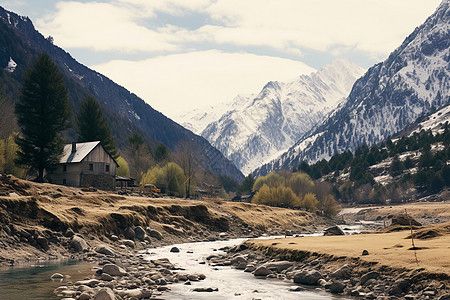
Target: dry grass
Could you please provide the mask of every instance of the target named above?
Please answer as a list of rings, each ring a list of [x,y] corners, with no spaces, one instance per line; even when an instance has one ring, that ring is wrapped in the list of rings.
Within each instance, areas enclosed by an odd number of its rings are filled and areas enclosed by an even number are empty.
[[[162,229],[162,226],[173,225],[176,230],[184,227],[185,231],[190,231],[189,226],[196,227],[189,222],[177,217],[185,207],[187,211],[194,206],[206,206],[208,217],[218,219],[222,218],[237,219],[251,227],[258,228],[262,230],[278,226],[285,227],[288,223],[297,226],[309,225],[318,220],[314,215],[307,212],[242,203],[229,202],[218,199],[190,200],[169,198],[153,198],[124,196],[102,191],[89,192],[81,189],[49,184],[40,184],[13,178],[6,184],[0,185],[0,191],[4,189],[7,193],[14,192],[20,197],[0,196],[0,201],[16,201],[20,202],[35,201],[40,209],[54,216],[63,223],[71,226],[75,223],[78,228],[93,229],[101,229],[107,226],[112,214],[119,214],[129,219],[134,219],[133,223],[146,224],[156,229]],[[178,220],[186,226],[176,226]]]
[[[411,251],[411,240],[408,239],[409,231],[377,234],[362,234],[347,236],[333,236],[303,237],[272,240],[255,240],[251,242],[261,246],[270,246],[275,243],[272,247],[283,249],[297,250],[329,254],[337,256],[354,257],[358,257],[366,261],[373,262],[377,262],[384,265],[396,268],[405,268],[409,269],[424,268],[429,272],[450,274],[450,223],[440,225],[435,227],[442,235],[434,238],[426,239],[415,239],[415,246],[421,250]],[[368,250],[369,256],[361,256],[363,250]],[[417,266],[414,251],[416,253],[419,264]]]
[[[411,203],[399,205],[385,206],[370,207],[358,209],[361,211],[360,215],[363,215],[366,220],[374,220],[378,216],[386,216],[393,215],[404,214],[406,209],[409,215],[416,219],[423,218],[428,218],[431,216],[434,218],[450,219],[450,201],[443,202],[425,202]]]

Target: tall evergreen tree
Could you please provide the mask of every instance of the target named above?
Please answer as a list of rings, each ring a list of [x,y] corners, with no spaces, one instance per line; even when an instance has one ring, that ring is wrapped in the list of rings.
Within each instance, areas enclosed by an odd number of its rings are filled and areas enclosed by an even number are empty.
[[[88,97],[82,102],[76,117],[78,140],[81,142],[100,141],[107,151],[115,158],[119,157],[116,144],[114,139],[111,135],[111,131],[106,118],[104,117],[103,112],[95,98],[91,97]]]
[[[15,111],[21,131],[21,134],[16,141],[19,147],[16,163],[28,166],[38,171],[37,181],[42,182],[44,175],[44,170],[52,169],[59,161],[64,145],[64,140],[61,135],[60,132],[68,127],[68,118],[71,112],[68,99],[68,93],[63,80],[63,76],[51,59],[47,54],[43,54],[37,60],[33,68],[29,70],[25,76],[18,102],[15,107]]]

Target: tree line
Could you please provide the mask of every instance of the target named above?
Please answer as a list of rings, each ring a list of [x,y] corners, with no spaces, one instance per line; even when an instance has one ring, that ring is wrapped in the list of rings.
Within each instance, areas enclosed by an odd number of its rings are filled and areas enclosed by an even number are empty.
[[[358,148],[353,155],[350,151],[334,155],[330,160],[321,160],[311,165],[303,160],[294,171],[301,171],[307,173],[314,179],[325,178],[332,184],[332,194],[340,201],[344,203],[356,202],[361,203],[384,203],[388,200],[392,202],[402,202],[414,200],[418,194],[425,195],[439,192],[444,188],[450,186],[450,170],[447,163],[450,159],[450,126],[448,122],[441,124],[441,129],[434,133],[430,130],[421,130],[410,135],[395,139],[389,138],[381,143],[368,147],[364,145]],[[389,161],[388,172],[393,179],[392,183],[383,185],[375,182],[373,172],[368,168],[383,161]],[[348,180],[341,181],[339,176],[345,173],[348,174]],[[409,155],[412,153],[418,153],[418,155]]]

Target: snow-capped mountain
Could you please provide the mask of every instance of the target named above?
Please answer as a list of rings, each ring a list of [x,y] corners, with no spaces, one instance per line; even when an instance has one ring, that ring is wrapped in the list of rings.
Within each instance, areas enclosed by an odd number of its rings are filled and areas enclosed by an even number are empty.
[[[206,106],[187,111],[180,114],[176,119],[182,126],[190,130],[196,134],[200,134],[209,124],[214,122],[220,118],[223,114],[230,110],[235,110],[243,105],[255,96],[253,93],[249,95],[239,95],[234,98],[231,102],[226,102],[213,105]]]
[[[278,154],[285,151],[317,123],[343,99],[347,96],[353,83],[365,70],[348,60],[337,60],[310,75],[302,75],[288,82],[282,82],[272,81],[266,84],[257,97],[238,96],[233,103],[232,108],[222,115],[218,120],[211,123],[200,134],[207,139],[238,167],[245,174],[249,173]]]
[[[284,154],[254,172],[260,175],[284,168],[290,169],[297,166],[303,160],[314,162],[323,158],[328,159],[335,153],[354,149],[363,144],[372,145],[398,132],[416,120],[419,116],[429,113],[433,106],[437,108],[447,105],[450,101],[450,10],[449,6],[450,0],[444,0],[433,14],[404,41],[385,61],[370,68],[365,75],[356,81],[346,102],[337,109],[319,126],[308,133]]]

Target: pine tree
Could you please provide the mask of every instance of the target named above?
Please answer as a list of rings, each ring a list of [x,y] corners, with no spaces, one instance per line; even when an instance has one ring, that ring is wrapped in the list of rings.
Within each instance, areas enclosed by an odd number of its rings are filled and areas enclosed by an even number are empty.
[[[60,132],[68,127],[68,118],[71,112],[68,99],[68,93],[63,81],[63,77],[58,68],[47,54],[43,54],[37,60],[33,68],[29,70],[25,76],[20,94],[19,101],[15,107],[15,111],[21,131],[21,134],[16,141],[19,147],[18,156],[16,162],[21,165],[28,166],[38,171],[37,181],[42,182],[44,177],[44,170],[52,169],[58,163],[64,147],[64,140],[61,136]]]
[[[78,141],[83,142],[98,141],[102,144],[112,157],[117,158],[118,154],[116,143],[111,135],[111,131],[106,118],[104,116],[101,108],[95,98],[91,97],[88,97],[83,100],[76,117],[77,132],[78,136]]]

